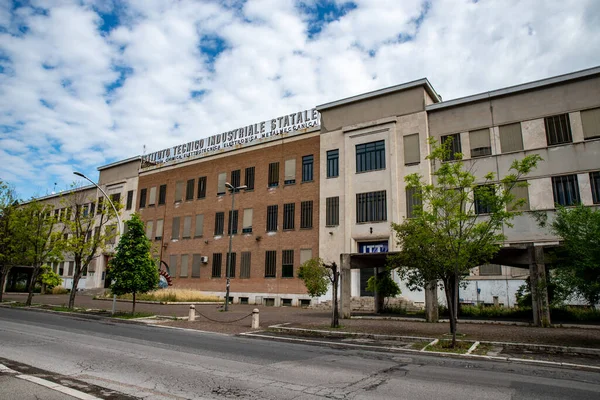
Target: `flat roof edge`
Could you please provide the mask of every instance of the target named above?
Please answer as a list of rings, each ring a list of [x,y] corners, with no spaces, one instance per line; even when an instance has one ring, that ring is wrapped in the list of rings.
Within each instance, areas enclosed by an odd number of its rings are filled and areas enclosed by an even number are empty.
[[[47,195],[39,197],[35,197],[23,202],[19,203],[21,205],[27,204],[32,202],[35,201],[39,201],[46,200],[77,192],[96,188],[95,185],[88,185],[72,189],[70,189],[58,192],[54,194]]]
[[[98,172],[99,171],[114,167],[128,163],[135,161],[139,161],[141,160],[141,156],[135,156],[123,160],[117,161],[116,161],[112,163],[97,167]]]

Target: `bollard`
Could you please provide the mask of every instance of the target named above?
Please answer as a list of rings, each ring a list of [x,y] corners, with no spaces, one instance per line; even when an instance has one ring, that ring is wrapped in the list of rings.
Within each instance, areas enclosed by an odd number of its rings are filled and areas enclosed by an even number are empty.
[[[259,309],[255,308],[252,312],[252,323],[251,325],[252,329],[259,329]]]
[[[190,305],[189,313],[189,317],[188,321],[190,322],[194,322],[195,320],[195,307],[194,305]]]

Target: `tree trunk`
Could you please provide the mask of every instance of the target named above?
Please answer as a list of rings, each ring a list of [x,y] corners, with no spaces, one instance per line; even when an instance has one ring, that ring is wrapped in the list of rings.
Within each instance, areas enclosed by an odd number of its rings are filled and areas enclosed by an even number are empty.
[[[77,289],[78,284],[80,277],[75,274],[74,273],[72,288],[69,297],[69,301],[68,308],[71,309],[74,307],[75,300]]]
[[[453,279],[449,278],[451,279],[444,280],[444,290],[446,295],[446,299],[449,316],[450,326],[450,332],[453,338],[452,341],[452,346],[454,349],[456,337],[456,321],[454,317],[455,313],[455,306],[453,288],[454,290],[454,284]]]
[[[3,299],[4,287],[7,275],[7,273],[0,272],[0,301],[1,303]]]
[[[32,301],[33,297],[33,291],[35,287],[35,283],[37,279],[39,273],[40,267],[34,267],[33,271],[30,277],[28,284],[28,297],[26,301],[26,306],[31,306]]]
[[[135,315],[136,296],[136,294],[137,293],[133,292],[133,296],[132,309],[132,316]]]
[[[42,282],[41,286],[41,290],[40,294],[43,295],[47,294],[46,293],[46,284]]]
[[[459,281],[457,276],[454,276],[454,290],[453,294],[454,300],[454,308],[453,306],[454,312],[452,317],[454,320],[454,329],[452,341],[452,348],[455,348],[456,344],[456,339],[458,319],[458,309],[459,305],[458,301],[459,289]]]
[[[331,328],[338,328],[339,326],[338,300],[338,292],[339,274],[336,268],[334,268],[333,273],[334,278],[332,284],[333,293],[332,306],[333,310],[332,311],[332,317]]]

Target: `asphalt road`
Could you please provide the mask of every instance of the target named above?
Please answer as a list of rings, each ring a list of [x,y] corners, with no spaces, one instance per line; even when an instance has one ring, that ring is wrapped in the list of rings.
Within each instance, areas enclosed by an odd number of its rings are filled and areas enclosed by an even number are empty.
[[[89,320],[74,317],[15,309],[0,308],[0,357],[12,360],[131,395],[152,399],[230,398],[245,399],[438,399],[600,399],[600,373],[528,365],[451,359],[424,355],[393,354],[353,350],[340,350],[324,347],[266,341],[218,334]],[[0,399],[4,389],[0,385]]]

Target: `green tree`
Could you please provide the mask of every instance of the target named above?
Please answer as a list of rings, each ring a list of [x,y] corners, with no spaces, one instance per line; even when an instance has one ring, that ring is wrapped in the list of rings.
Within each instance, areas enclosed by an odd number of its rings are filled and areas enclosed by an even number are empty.
[[[17,223],[19,210],[18,206],[18,202],[13,188],[5,182],[0,179],[0,303],[2,300],[4,287],[9,271],[13,266],[18,264],[18,260],[22,253],[21,243],[18,239],[18,232],[19,224]]]
[[[339,327],[338,294],[339,271],[336,263],[326,264],[319,258],[312,258],[301,265],[298,271],[298,276],[304,283],[310,296],[317,297],[325,295],[330,283],[332,286],[332,318],[331,327],[335,328]]]
[[[384,299],[387,299],[395,297],[401,294],[401,289],[392,278],[390,269],[388,270],[378,276],[371,276],[367,281],[367,291],[371,292],[375,292]]]
[[[57,286],[61,285],[62,281],[61,276],[55,273],[49,265],[43,265],[38,281],[42,286],[41,290],[41,294],[45,294],[46,289],[51,289]]]
[[[110,262],[110,267],[109,276],[114,282],[111,287],[114,294],[119,295],[132,293],[133,299],[132,315],[135,313],[136,293],[145,293],[156,288],[158,284],[159,278],[158,270],[151,254],[151,242],[146,236],[143,222],[137,214],[133,214],[131,219],[125,223],[127,223],[128,230],[120,239],[115,256]]]
[[[528,183],[519,180],[536,167],[541,158],[537,155],[531,155],[513,162],[510,173],[499,180],[491,172],[483,176],[483,181],[477,179],[472,168],[467,169],[460,153],[453,154],[455,162],[443,162],[451,158],[451,141],[439,146],[434,139],[430,139],[431,153],[427,158],[432,161],[432,172],[431,183],[425,182],[419,174],[408,175],[405,179],[408,188],[414,190],[422,205],[416,207],[414,218],[406,219],[401,224],[392,223],[401,252],[388,259],[390,268],[397,268],[401,277],[411,289],[424,288],[429,281],[438,282],[445,292],[452,336],[452,346],[456,343],[459,285],[472,268],[487,263],[499,250],[505,238],[501,230],[504,225],[510,226],[510,222],[518,212],[511,211],[524,204],[525,199],[516,199],[511,189]]]

